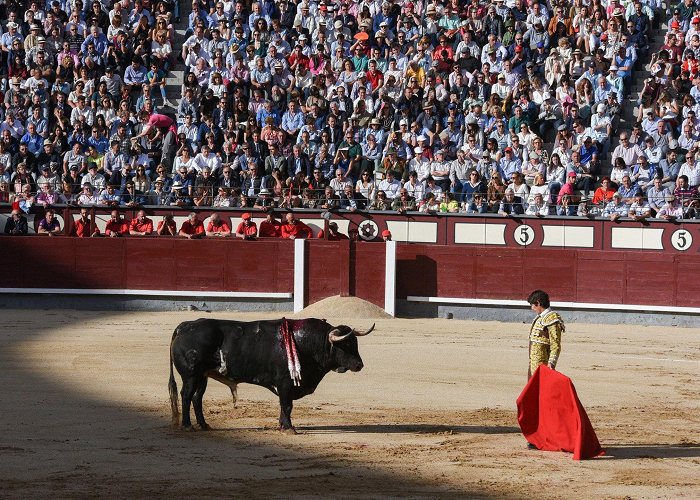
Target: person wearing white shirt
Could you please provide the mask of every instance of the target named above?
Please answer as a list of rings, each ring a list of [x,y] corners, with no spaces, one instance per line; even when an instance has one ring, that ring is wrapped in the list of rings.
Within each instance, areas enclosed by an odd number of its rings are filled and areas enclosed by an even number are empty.
[[[205,144],[202,146],[201,151],[194,159],[193,168],[199,172],[201,172],[205,167],[209,167],[212,174],[215,175],[222,164],[221,159],[217,155],[210,151],[209,146]]]
[[[545,199],[541,193],[538,193],[534,195],[533,201],[528,204],[525,213],[526,215],[537,216],[541,217],[544,216],[549,215],[549,206]]]
[[[384,191],[388,199],[394,200],[398,195],[401,185],[399,180],[395,179],[395,175],[393,170],[387,170],[386,174],[386,178],[381,181],[378,186],[378,191]]]

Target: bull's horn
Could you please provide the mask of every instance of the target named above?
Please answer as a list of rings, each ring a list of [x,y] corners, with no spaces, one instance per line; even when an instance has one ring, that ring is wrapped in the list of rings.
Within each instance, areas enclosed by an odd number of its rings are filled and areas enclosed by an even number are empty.
[[[329,340],[331,343],[335,342],[339,342],[343,340],[353,334],[353,332],[352,331],[346,334],[342,335],[339,329],[335,329],[331,330],[328,335]]]
[[[375,324],[374,324],[365,332],[359,332],[353,329],[353,331],[352,333],[356,336],[365,336],[372,332],[375,327]]]

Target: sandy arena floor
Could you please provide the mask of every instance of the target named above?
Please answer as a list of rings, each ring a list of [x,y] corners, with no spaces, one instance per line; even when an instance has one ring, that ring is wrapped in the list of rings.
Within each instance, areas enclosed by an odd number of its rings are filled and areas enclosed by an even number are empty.
[[[377,320],[377,330],[359,342],[366,369],[358,373],[328,374],[315,394],[296,402],[292,418],[301,434],[293,436],[277,433],[278,404],[273,394],[255,386],[240,385],[238,407],[233,409],[227,387],[211,381],[203,404],[213,431],[187,433],[171,428],[167,389],[169,341],[174,327],[181,321],[207,315],[201,312],[161,313],[104,313],[1,310],[4,328],[0,334],[0,400],[2,404],[0,443],[2,498],[129,497],[364,498],[392,497],[609,498],[700,498],[700,329],[568,324],[559,369],[572,378],[608,457],[575,463],[568,454],[528,451],[516,423],[515,401],[525,382],[528,325],[448,320]],[[362,314],[342,321],[366,329],[373,321]],[[220,318],[260,319],[260,315],[216,314]]]

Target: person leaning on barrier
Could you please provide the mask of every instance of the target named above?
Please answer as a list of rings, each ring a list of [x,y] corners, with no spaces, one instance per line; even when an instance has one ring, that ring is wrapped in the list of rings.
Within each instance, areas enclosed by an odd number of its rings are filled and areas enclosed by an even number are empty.
[[[246,212],[241,215],[242,220],[237,227],[235,233],[235,237],[247,240],[251,240],[257,238],[258,234],[258,228],[256,223],[252,219],[251,213]]]
[[[199,218],[198,213],[192,212],[188,215],[188,219],[184,221],[179,231],[178,230],[178,235],[184,237],[188,239],[199,239],[205,237],[205,229],[203,223]]]
[[[132,219],[129,225],[129,234],[133,236],[135,235],[140,236],[145,236],[153,234],[153,223],[151,219],[146,216],[144,210],[139,210],[136,217]]]
[[[50,209],[45,212],[45,217],[39,222],[37,233],[43,235],[53,236],[57,236],[61,234],[61,227],[60,223],[56,217],[54,210]]]
[[[205,232],[207,237],[226,237],[231,236],[231,230],[229,224],[221,218],[218,212],[214,212],[210,217]]]
[[[683,206],[679,203],[674,195],[671,194],[666,196],[664,205],[660,209],[657,213],[656,217],[664,220],[671,221],[679,219],[683,219],[684,213]]]

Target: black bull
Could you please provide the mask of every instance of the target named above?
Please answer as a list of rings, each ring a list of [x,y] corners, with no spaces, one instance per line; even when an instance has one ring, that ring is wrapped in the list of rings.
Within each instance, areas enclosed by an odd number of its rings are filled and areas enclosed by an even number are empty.
[[[285,346],[282,340],[281,329],[284,320],[246,322],[209,319],[182,322],[174,331],[170,348],[170,372],[169,387],[173,424],[178,426],[179,416],[177,388],[173,372],[173,364],[182,378],[182,427],[191,430],[190,405],[193,405],[197,422],[202,429],[210,428],[203,417],[202,402],[209,377],[230,387],[235,404],[237,383],[250,383],[264,387],[278,395],[280,403],[279,429],[293,431],[291,416],[293,401],[313,393],[324,376],[332,370],[342,373],[348,370],[356,372],[364,367],[358,351],[357,336],[369,335],[374,325],[366,332],[358,332],[346,325],[334,327],[324,320],[312,319],[289,321],[287,325],[294,338],[301,369],[301,384],[295,387],[288,368]]]

